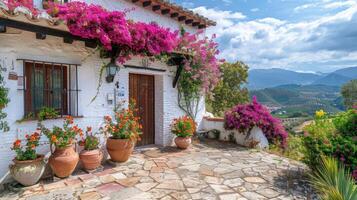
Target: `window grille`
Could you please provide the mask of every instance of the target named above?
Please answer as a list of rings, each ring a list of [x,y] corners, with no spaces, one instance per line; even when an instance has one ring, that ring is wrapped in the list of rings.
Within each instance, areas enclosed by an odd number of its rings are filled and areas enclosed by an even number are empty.
[[[33,60],[18,59],[23,61],[23,71],[24,77],[23,81],[24,89],[23,87],[24,95],[24,112],[26,117],[32,114],[36,116],[43,107],[53,108],[63,117],[64,115],[79,116],[78,109],[79,94],[80,90],[78,88],[78,65],[76,64],[46,62]]]

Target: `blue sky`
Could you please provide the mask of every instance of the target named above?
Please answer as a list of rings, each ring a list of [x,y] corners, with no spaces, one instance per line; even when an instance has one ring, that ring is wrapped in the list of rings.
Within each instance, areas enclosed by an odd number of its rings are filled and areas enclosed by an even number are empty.
[[[231,62],[241,60],[245,62],[252,68],[281,68],[290,69],[295,71],[314,72],[329,72],[337,69],[346,67],[357,66],[357,0],[190,0],[173,0],[177,3],[207,17],[216,21],[218,25],[208,29],[207,34],[217,34],[217,40],[220,44],[221,57]]]

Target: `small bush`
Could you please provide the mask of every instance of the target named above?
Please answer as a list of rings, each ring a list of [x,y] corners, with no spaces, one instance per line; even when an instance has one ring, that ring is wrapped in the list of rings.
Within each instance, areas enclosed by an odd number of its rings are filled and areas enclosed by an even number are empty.
[[[231,130],[235,129],[241,132],[248,132],[256,126],[260,128],[268,139],[270,143],[279,142],[282,146],[286,147],[286,140],[288,135],[279,119],[275,118],[270,114],[269,110],[257,101],[254,96],[252,103],[238,105],[234,107],[230,110],[226,112],[225,117],[225,129]]]
[[[339,132],[340,134],[348,136],[357,136],[357,111],[353,109],[350,110],[342,113],[336,116],[333,120],[333,122],[336,128]]]
[[[336,158],[340,161],[351,171],[357,170],[357,141],[352,136],[346,135],[341,133],[339,129],[335,127],[336,119],[338,119],[338,126],[344,123],[342,119],[337,118],[333,120],[330,119],[321,112],[317,112],[315,121],[304,128],[305,136],[303,140],[306,151],[304,151],[304,160],[312,169],[316,168],[319,164],[319,160],[320,156],[328,156]],[[343,113],[339,116],[345,116],[347,113]],[[357,179],[357,175],[355,178]]]
[[[304,153],[306,150],[306,149],[303,142],[303,136],[294,134],[295,133],[289,133],[287,140],[287,144],[286,148],[281,148],[280,145],[272,144],[269,145],[269,152],[270,152],[284,156],[289,158],[292,159],[301,161],[304,157]]]

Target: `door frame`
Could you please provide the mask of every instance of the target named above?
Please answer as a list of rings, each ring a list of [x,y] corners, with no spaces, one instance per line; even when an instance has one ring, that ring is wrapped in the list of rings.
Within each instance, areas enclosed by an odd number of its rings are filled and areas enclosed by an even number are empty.
[[[153,100],[152,105],[153,110],[152,117],[153,115],[152,121],[151,119],[153,125],[152,127],[153,131],[152,140],[153,141],[152,144],[143,144],[137,146],[142,146],[156,144],[156,112],[155,101],[156,99],[155,94],[156,96],[155,89],[156,85],[155,84],[155,75],[153,74],[148,74],[136,72],[129,72],[128,77],[128,96],[129,102],[131,98],[130,93],[131,88],[129,87],[131,86],[130,81],[130,76],[133,75],[144,76],[148,76],[152,77],[153,81],[153,85],[152,96]],[[138,104],[137,105],[138,107]]]

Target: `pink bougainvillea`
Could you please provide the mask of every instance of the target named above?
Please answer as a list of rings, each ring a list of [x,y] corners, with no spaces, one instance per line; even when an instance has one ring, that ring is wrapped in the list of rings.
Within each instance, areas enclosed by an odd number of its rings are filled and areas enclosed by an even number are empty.
[[[216,85],[220,79],[219,60],[216,58],[219,53],[218,48],[218,44],[213,41],[214,37],[210,39],[206,37],[200,38],[200,32],[196,34],[192,34],[186,33],[180,37],[177,31],[171,31],[170,29],[162,27],[155,23],[134,22],[125,18],[126,11],[109,11],[99,5],[89,4],[82,2],[74,2],[62,4],[50,3],[47,12],[51,15],[65,21],[71,34],[84,38],[96,40],[103,46],[105,50],[110,51],[115,47],[120,50],[117,59],[117,63],[123,63],[128,60],[134,55],[143,56],[157,56],[163,54],[168,54],[174,51],[185,52],[193,56],[186,60],[185,70],[189,73],[190,81],[200,84],[200,94],[208,94]],[[30,9],[34,14],[40,12],[34,8],[32,0],[8,0],[7,4],[12,10],[19,6],[24,6]]]
[[[130,45],[132,40],[127,20],[125,19],[125,15],[123,12],[115,11],[110,12],[106,10],[102,7],[98,5],[88,5],[83,2],[73,2],[60,5],[58,5],[58,17],[66,22],[70,32],[74,35],[89,39],[98,39],[104,47],[105,49],[110,50],[112,49],[112,45]]]
[[[178,32],[172,32],[170,29],[161,27],[155,23],[148,23],[150,24],[139,22],[135,22],[133,23],[129,23],[129,27],[132,38],[132,42],[130,46],[133,51],[140,53],[147,53],[150,55],[159,55],[162,53],[169,53],[175,50],[178,44]]]
[[[253,97],[252,103],[244,104],[235,106],[230,110],[226,112],[225,117],[225,128],[229,130],[236,129],[242,132],[250,131],[252,128],[256,126],[262,129],[263,132],[269,141],[270,142],[280,141],[281,145],[285,147],[288,134],[285,130],[280,120],[274,117],[270,114],[269,110],[257,101],[256,97]]]
[[[24,7],[30,10],[34,16],[37,16],[38,14],[38,10],[34,8],[33,0],[6,0],[4,1],[8,7],[10,11],[14,11],[15,9],[16,8],[20,6]]]
[[[188,54],[192,55],[193,59],[191,60],[187,60],[185,66],[185,71],[191,75],[190,78],[194,80],[199,80],[201,85],[201,92],[206,94],[213,90],[219,81],[221,76],[220,72],[219,63],[224,61],[222,60],[218,60],[217,55],[218,57],[219,52],[217,43],[212,40],[216,37],[214,36],[210,39],[207,37],[200,38],[202,32],[199,32],[195,34],[186,33],[180,38],[179,47],[179,51],[187,52]]]

